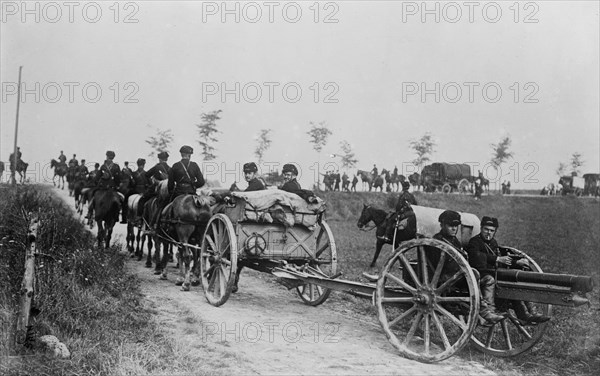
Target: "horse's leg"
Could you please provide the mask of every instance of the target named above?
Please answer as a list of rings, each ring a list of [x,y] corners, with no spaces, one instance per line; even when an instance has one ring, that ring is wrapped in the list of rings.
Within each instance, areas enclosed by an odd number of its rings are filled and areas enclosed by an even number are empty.
[[[162,254],[162,258],[158,259],[157,257],[157,262],[160,262],[162,272],[161,279],[167,279],[168,259],[168,255],[167,251],[169,247],[170,243],[168,241],[164,240],[162,242],[162,250],[163,250]]]
[[[126,242],[128,251],[131,255],[130,256],[132,259],[135,255],[134,254],[134,250],[135,236],[134,234],[133,223],[128,221],[127,225],[127,229]]]
[[[99,248],[103,248],[104,229],[102,220],[97,220],[98,229],[97,236],[98,246]]]
[[[243,266],[240,262],[237,267],[235,279],[235,283],[232,289],[232,292],[235,293],[238,291],[238,286],[240,274],[243,268]]]
[[[109,248],[110,246],[110,242],[112,235],[113,229],[115,224],[112,219],[111,219],[107,225],[106,230],[105,243],[106,241],[106,248]]]
[[[377,239],[375,253],[372,261],[370,265],[370,267],[374,267],[376,266],[376,262],[377,260],[383,245],[385,243],[383,240],[379,239]]]
[[[145,265],[146,268],[151,268],[152,266],[152,258],[153,242],[153,238],[152,234],[148,234],[147,237],[148,235],[147,241],[148,239],[148,248],[147,257]]]

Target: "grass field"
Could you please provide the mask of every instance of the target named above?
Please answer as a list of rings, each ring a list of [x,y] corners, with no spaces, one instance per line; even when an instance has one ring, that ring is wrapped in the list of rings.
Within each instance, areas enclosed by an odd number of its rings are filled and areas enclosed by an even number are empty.
[[[466,358],[481,361],[497,372],[509,374],[516,371],[532,375],[593,375],[600,367],[600,314],[599,294],[600,248],[600,201],[596,199],[568,197],[521,197],[494,195],[484,196],[482,200],[476,202],[471,196],[430,194],[421,194],[417,192],[415,196],[420,205],[476,214],[480,218],[485,215],[498,217],[500,224],[497,236],[498,243],[520,249],[535,259],[545,272],[575,274],[592,276],[596,287],[590,295],[591,307],[584,306],[573,309],[554,307],[552,322],[542,341],[531,351],[510,359],[498,359],[467,349],[460,354]],[[364,202],[389,210],[393,207],[395,194],[361,193],[325,193],[321,195],[328,201],[328,222],[332,228],[338,249],[339,264],[345,278],[359,280],[362,272],[367,270],[375,249],[375,232],[360,232],[355,225]],[[391,253],[391,246],[386,245],[380,254],[377,266],[381,267]],[[362,308],[367,313],[375,313],[366,301]]]

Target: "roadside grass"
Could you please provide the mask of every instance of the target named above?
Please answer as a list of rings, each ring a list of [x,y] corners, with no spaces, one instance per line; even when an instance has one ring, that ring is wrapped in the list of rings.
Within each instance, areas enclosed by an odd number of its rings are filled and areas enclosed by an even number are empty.
[[[153,310],[140,294],[138,278],[127,272],[125,265],[127,258],[121,251],[120,243],[104,250],[96,248],[93,236],[73,215],[72,210],[53,192],[51,187],[30,185],[13,188],[0,185],[0,293],[0,375],[150,375],[183,373],[194,375],[215,374],[204,370],[201,365],[211,357],[208,351],[193,351],[179,341],[166,335],[153,316]],[[15,324],[18,311],[19,291],[24,269],[25,239],[30,211],[36,213],[39,207],[40,227],[38,231],[37,251],[44,254],[36,257],[37,267],[34,302],[36,315],[32,318],[32,333],[36,336],[48,334],[57,336],[70,350],[72,358],[64,360],[52,357],[39,351],[33,342],[26,348],[15,347]]]
[[[516,372],[528,375],[595,375],[600,366],[600,305],[599,301],[600,243],[600,201],[596,199],[571,197],[526,197],[504,196],[494,194],[484,195],[482,200],[476,201],[469,195],[424,194],[418,191],[415,195],[420,205],[476,214],[480,219],[484,214],[498,217],[500,225],[496,238],[500,244],[512,246],[530,255],[547,272],[593,276],[595,289],[588,296],[592,305],[572,308],[554,306],[551,323],[541,341],[531,350],[513,358],[498,358],[480,353],[470,346],[457,355],[466,359],[478,361],[502,375],[510,375]],[[353,194],[321,192],[321,196],[328,201],[327,220],[333,230],[338,252],[338,265],[345,279],[365,281],[361,275],[363,271],[375,273],[380,269],[391,254],[391,245],[384,246],[377,262],[377,269],[370,269],[369,265],[374,253],[376,240],[374,232],[360,232],[356,226],[363,204],[369,204],[392,211],[397,194],[358,192]],[[377,313],[368,300],[351,299],[357,311],[370,315]],[[332,294],[332,301],[337,302],[348,300],[342,294]]]

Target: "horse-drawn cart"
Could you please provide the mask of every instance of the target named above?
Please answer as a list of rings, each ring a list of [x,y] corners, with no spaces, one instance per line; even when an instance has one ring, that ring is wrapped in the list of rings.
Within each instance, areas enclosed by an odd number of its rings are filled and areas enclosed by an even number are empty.
[[[274,223],[260,223],[248,218],[253,210],[246,199],[212,217],[207,227],[201,249],[201,263],[202,281],[207,299],[212,305],[219,306],[227,300],[234,286],[236,269],[240,264],[275,275],[288,286],[295,286],[303,301],[314,306],[324,302],[332,289],[370,299],[376,307],[378,319],[390,343],[405,357],[425,362],[436,362],[450,357],[471,341],[478,350],[497,356],[512,356],[528,350],[540,340],[549,322],[536,324],[523,322],[511,314],[496,324],[488,325],[479,317],[480,293],[477,277],[461,252],[449,244],[430,238],[440,228],[437,219],[442,210],[414,206],[420,238],[401,243],[386,262],[379,276],[365,275],[371,282],[363,283],[339,279],[335,242],[330,229],[323,219],[323,212],[314,213],[314,227],[295,224],[290,226]],[[531,271],[504,269],[498,270],[496,296],[498,306],[507,311],[518,301],[532,302],[545,315],[551,315],[551,305],[576,307],[588,302],[584,294],[593,289],[591,277],[550,274],[543,273],[538,264],[523,252],[510,247],[511,254],[529,259]],[[457,236],[463,245],[479,232],[479,220],[474,214],[462,213],[463,222]]]
[[[468,193],[471,188],[471,184],[473,180],[470,166],[467,164],[434,163],[424,167],[421,176],[424,191],[431,192],[440,191],[444,193],[458,192],[461,193]]]
[[[212,305],[219,306],[226,302],[236,285],[240,267],[247,267],[269,273],[276,267],[286,267],[301,271],[309,275],[315,275],[325,278],[335,277],[337,269],[337,254],[335,242],[331,230],[323,218],[325,208],[323,203],[308,204],[297,195],[277,190],[254,192],[234,192],[232,201],[218,210],[209,221],[202,242],[200,254],[201,277],[206,298]],[[330,289],[308,283],[296,283],[296,288],[301,299],[309,305],[318,305],[324,302],[330,294]]]

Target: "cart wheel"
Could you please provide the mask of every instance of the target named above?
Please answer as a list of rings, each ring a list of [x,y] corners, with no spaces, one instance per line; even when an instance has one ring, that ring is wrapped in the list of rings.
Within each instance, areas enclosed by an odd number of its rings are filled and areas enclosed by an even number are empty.
[[[525,352],[535,345],[542,337],[549,323],[548,322],[532,325],[522,325],[511,316],[495,325],[488,327],[479,326],[473,333],[471,340],[473,344],[476,348],[484,353],[500,357],[510,357]],[[534,260],[524,253],[514,248],[509,248],[514,252],[525,256],[529,261],[532,271],[542,273],[543,271]],[[538,311],[547,316],[551,316],[551,305],[538,303],[534,303]]]
[[[450,184],[446,183],[441,188],[443,194],[448,194],[452,192],[452,188]]]
[[[337,273],[337,253],[336,246],[332,231],[326,222],[322,221],[319,225],[318,233],[316,243],[315,261],[309,263],[309,266],[315,269],[308,268],[305,270],[308,274],[323,275],[330,277]],[[326,301],[330,294],[331,290],[314,284],[308,283],[297,287],[298,294],[305,304],[316,306],[321,304]]]
[[[387,261],[377,282],[374,299],[378,312],[378,318],[389,341],[404,357],[424,362],[437,362],[448,358],[467,344],[472,333],[476,326],[480,302],[477,281],[468,263],[458,250],[447,244],[434,239],[416,239],[402,243]]]
[[[463,179],[459,181],[458,186],[458,192],[461,194],[468,194],[470,190],[470,184],[468,180],[467,179]]]
[[[201,248],[201,258],[200,262],[201,270],[201,278],[205,296],[209,303],[215,306],[219,306],[225,303],[229,297],[235,282],[235,276],[237,268],[237,243],[234,228],[230,219],[223,214],[218,213],[212,216],[207,225],[204,235]]]

